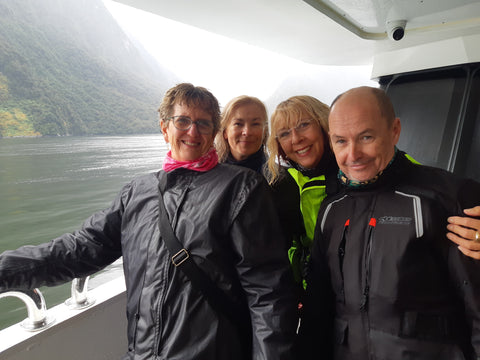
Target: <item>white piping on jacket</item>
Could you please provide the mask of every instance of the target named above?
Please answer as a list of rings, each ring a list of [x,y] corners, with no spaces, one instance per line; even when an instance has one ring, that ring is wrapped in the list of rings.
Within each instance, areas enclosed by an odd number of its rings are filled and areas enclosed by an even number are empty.
[[[321,224],[321,231],[323,232],[326,219],[331,208],[333,204],[342,200],[346,197],[348,196],[346,195],[343,196],[343,197],[334,201],[329,204],[328,204],[323,216]]]
[[[420,197],[415,195],[408,194],[397,191],[395,191],[395,193],[401,195],[412,198],[415,218],[415,222],[416,234],[417,238],[419,238],[423,236],[424,232],[423,223],[422,210]]]

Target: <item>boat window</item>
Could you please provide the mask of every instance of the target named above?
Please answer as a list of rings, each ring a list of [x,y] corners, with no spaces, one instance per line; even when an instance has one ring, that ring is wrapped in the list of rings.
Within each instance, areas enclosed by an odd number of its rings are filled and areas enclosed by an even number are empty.
[[[459,66],[451,68],[399,75],[389,79],[382,79],[381,83],[391,98],[397,115],[401,119],[402,129],[398,147],[412,155],[415,159],[424,164],[443,168],[454,172],[460,175],[480,179],[478,166],[474,169],[472,160],[480,156],[478,145],[471,139],[479,137],[479,106],[480,76],[479,71],[473,71],[471,66]],[[474,81],[470,82],[473,73]]]
[[[480,66],[477,67],[473,73],[472,79],[466,110],[465,127],[461,141],[462,146],[460,148],[458,159],[458,163],[456,167],[455,172],[466,177],[472,178],[480,181],[480,108]]]

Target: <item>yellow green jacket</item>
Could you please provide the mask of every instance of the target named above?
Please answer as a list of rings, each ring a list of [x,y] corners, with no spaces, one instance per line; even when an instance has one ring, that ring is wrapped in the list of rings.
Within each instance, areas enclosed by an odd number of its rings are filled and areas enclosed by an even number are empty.
[[[300,282],[304,279],[305,271],[305,267],[309,257],[310,251],[313,241],[315,226],[321,203],[326,196],[326,187],[324,175],[310,178],[304,175],[299,171],[293,168],[289,168],[288,172],[295,181],[297,185],[300,196],[300,210],[302,214],[305,230],[304,234],[293,239],[293,243],[288,252],[289,257],[293,270],[296,281]]]

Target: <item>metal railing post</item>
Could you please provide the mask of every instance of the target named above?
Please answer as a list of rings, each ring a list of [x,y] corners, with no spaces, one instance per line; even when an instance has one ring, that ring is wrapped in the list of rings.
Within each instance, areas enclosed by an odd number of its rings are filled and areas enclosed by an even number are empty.
[[[27,307],[28,317],[20,323],[20,326],[29,331],[38,331],[49,327],[54,323],[55,319],[47,314],[46,306],[44,298],[40,290],[35,288],[36,289],[19,289],[0,293],[0,298],[11,297],[16,297],[23,301]]]
[[[88,284],[89,276],[84,278],[77,278],[72,281],[71,292],[71,297],[65,301],[66,306],[72,309],[82,309],[91,306],[95,303],[95,299],[88,296]]]

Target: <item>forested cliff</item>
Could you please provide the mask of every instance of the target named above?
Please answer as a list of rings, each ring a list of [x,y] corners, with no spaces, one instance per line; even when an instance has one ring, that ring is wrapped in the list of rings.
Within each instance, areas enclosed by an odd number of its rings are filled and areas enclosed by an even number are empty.
[[[179,81],[175,75],[164,69],[147,54],[139,44],[127,37],[100,0],[0,0],[0,137],[14,136],[101,135],[150,133],[158,131],[157,109],[165,90]]]

